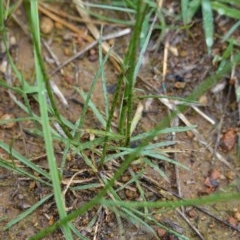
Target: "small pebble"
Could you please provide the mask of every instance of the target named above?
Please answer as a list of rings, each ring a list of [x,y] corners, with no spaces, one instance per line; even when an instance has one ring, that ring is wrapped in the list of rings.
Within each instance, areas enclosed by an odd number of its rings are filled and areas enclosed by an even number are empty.
[[[174,83],[174,88],[179,89],[184,89],[186,85],[186,84],[187,83],[178,81]]]
[[[1,64],[0,65],[0,72],[2,73],[6,73],[7,69],[7,65],[8,65],[6,60],[3,60]]]
[[[202,95],[199,99],[199,103],[204,106],[207,106],[208,104],[208,99],[206,95]]]
[[[16,122],[7,122],[9,123],[2,124],[1,127],[5,129],[10,129],[16,126]],[[16,117],[12,114],[4,114],[1,118],[0,120],[3,121],[4,119],[4,121],[6,120],[13,119]]]
[[[57,22],[55,22],[55,27],[58,29],[63,29],[63,25],[61,23]]]
[[[235,219],[240,222],[240,212],[235,212],[233,216],[234,218]]]
[[[137,198],[137,194],[138,196],[137,192],[129,190],[130,189],[126,189],[125,192],[127,198],[131,200]]]
[[[91,49],[89,52],[89,60],[92,62],[96,61],[98,59],[98,55],[96,50],[95,49]]]
[[[125,183],[130,180],[130,176],[124,175],[121,177],[121,181],[124,183]]]
[[[112,46],[114,45],[115,41],[115,39],[110,39],[108,42],[109,45]]]
[[[54,24],[53,22],[50,18],[46,17],[44,17],[41,19],[40,28],[42,32],[42,33],[46,34],[50,34],[48,33],[52,32],[53,26],[54,28]]]
[[[15,37],[13,36],[11,36],[9,42],[10,42],[10,46],[15,46],[17,43],[17,41]]]
[[[65,47],[64,50],[64,55],[67,56],[71,56],[72,55],[71,50],[69,47]]]
[[[186,57],[187,56],[187,52],[185,50],[181,50],[183,51],[180,51],[179,55],[181,56],[179,57]]]
[[[163,238],[165,234],[166,236],[167,231],[165,229],[159,228],[158,227],[157,232],[158,236],[162,238],[162,236]]]
[[[220,140],[220,145],[221,149],[225,152],[228,152],[233,149],[237,141],[237,134],[235,130],[231,128],[227,130],[223,135]]]
[[[231,181],[233,181],[235,178],[236,174],[232,171],[228,171],[226,175],[226,178]]]

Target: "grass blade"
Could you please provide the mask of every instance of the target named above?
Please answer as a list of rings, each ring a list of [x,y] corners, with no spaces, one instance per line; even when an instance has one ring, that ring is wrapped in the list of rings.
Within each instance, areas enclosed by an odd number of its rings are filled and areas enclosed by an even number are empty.
[[[214,29],[213,16],[212,9],[211,5],[210,0],[202,0],[202,6],[203,24],[205,36],[205,39],[208,50],[208,54],[212,53],[211,52],[211,50],[213,43],[213,35]]]
[[[186,26],[189,22],[188,21],[188,8],[189,0],[181,0],[181,13],[184,26],[185,24]]]
[[[20,221],[26,217],[34,211],[45,202],[50,198],[54,195],[53,194],[49,194],[33,205],[28,209],[22,213],[17,216],[17,217],[6,224],[3,230],[7,230],[12,227],[12,226]]]
[[[34,45],[34,57],[36,74],[38,89],[38,98],[40,107],[41,119],[46,150],[49,168],[50,168],[50,174],[53,187],[54,195],[60,218],[66,217],[67,213],[66,214],[64,202],[61,192],[60,181],[59,179],[57,166],[55,157],[51,132],[48,114],[46,94],[47,91],[44,79],[45,75],[44,64],[41,55],[41,50],[40,33],[39,26],[38,5],[38,1],[30,1],[30,21],[32,25],[32,33]],[[66,239],[72,240],[73,239],[69,225],[67,223],[63,225],[63,231]]]

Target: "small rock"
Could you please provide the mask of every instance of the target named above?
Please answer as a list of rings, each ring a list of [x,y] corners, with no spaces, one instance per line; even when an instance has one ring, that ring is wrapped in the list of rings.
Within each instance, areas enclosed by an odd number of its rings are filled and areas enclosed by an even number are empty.
[[[208,99],[206,95],[202,95],[199,99],[199,103],[204,106],[207,106],[208,104]]]
[[[63,25],[61,23],[57,22],[55,22],[55,27],[58,29],[63,29]]]
[[[186,57],[187,55],[187,51],[183,50],[179,52],[179,56],[182,57]]]
[[[237,134],[235,130],[231,128],[227,130],[223,135],[220,140],[220,147],[224,152],[228,152],[233,149],[237,141]]]
[[[17,43],[17,41],[15,37],[13,36],[11,36],[9,40],[10,44],[10,46],[15,46]]]
[[[221,174],[218,170],[214,169],[210,172],[210,177],[211,179],[216,180],[220,178],[221,176]]]
[[[128,189],[126,189],[125,192],[126,197],[131,200],[134,199],[138,197],[138,195],[136,191],[132,191]]]
[[[240,212],[238,211],[236,212],[235,212],[233,216],[235,220],[236,219],[239,223],[240,221]]]
[[[67,56],[71,56],[72,54],[72,52],[70,48],[69,47],[65,47],[64,50],[64,55]]]
[[[54,26],[54,25],[53,21],[49,18],[48,17],[44,17],[41,19],[40,28],[42,32],[42,33],[47,34],[49,34],[52,30]]]
[[[121,177],[121,181],[124,183],[125,183],[130,180],[130,176],[124,175]]]
[[[54,216],[50,216],[48,223],[50,226],[54,224],[55,221]]]
[[[96,61],[98,59],[98,55],[96,50],[95,49],[91,49],[89,52],[89,60],[92,62]]]
[[[230,216],[227,218],[227,222],[231,225],[235,227],[237,227],[237,220]]]
[[[0,72],[4,74],[6,73],[7,69],[7,61],[5,60],[4,59],[0,65]]]
[[[113,46],[115,42],[115,39],[110,39],[109,41],[108,39],[108,44],[111,46]]]
[[[7,122],[9,123],[2,124],[1,127],[5,129],[10,129],[16,126],[16,122]],[[4,114],[1,118],[0,120],[3,121],[11,119],[13,119],[16,117],[12,114]]]
[[[185,82],[178,81],[174,83],[174,88],[179,89],[184,89],[186,85],[186,82]]]
[[[231,181],[233,181],[235,178],[236,174],[232,171],[228,171],[226,175],[226,178]]]
[[[158,236],[160,237],[164,237],[166,235],[167,231],[165,229],[159,228],[158,227],[157,232]]]
[[[187,214],[190,218],[195,219],[197,216],[198,215],[195,209],[189,209],[191,210],[187,211]]]

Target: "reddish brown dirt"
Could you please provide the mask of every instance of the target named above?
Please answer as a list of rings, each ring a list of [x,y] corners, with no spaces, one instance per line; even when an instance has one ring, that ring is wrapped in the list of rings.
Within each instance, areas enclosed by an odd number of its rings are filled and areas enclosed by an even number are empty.
[[[190,169],[177,168],[178,174],[172,164],[160,162],[159,167],[163,169],[169,181],[164,180],[159,174],[148,167],[142,166],[132,166],[131,169],[140,168],[145,168],[143,184],[150,185],[153,190],[145,188],[149,195],[149,199],[173,199],[171,195],[164,192],[162,188],[180,195],[184,198],[193,198],[212,193],[216,191],[221,192],[237,190],[236,184],[231,187],[229,185],[235,181],[239,175],[239,163],[236,146],[230,151],[224,152],[219,148],[217,139],[230,128],[237,129],[237,110],[234,96],[228,99],[226,91],[214,94],[210,91],[206,93],[207,103],[200,109],[216,121],[216,125],[212,125],[190,108],[185,114],[191,124],[195,125],[207,144],[224,157],[231,167],[229,167],[218,159],[215,154],[210,153],[191,132],[176,134],[175,140],[179,142],[176,146],[176,154],[169,155]],[[168,69],[165,81],[167,95],[183,97],[187,96],[207,77],[212,75],[216,69],[207,53],[204,41],[201,23],[196,23],[191,29],[191,34],[185,31],[168,32],[170,45],[178,51],[178,57],[169,51]],[[69,107],[64,107],[61,102],[57,100],[62,113],[69,121],[74,122],[81,115],[83,100],[71,86],[75,86],[87,92],[98,67],[97,54],[98,49],[96,47],[92,52],[88,52],[82,57],[63,68],[63,73],[57,73],[51,78],[58,86],[68,101]],[[30,206],[49,193],[50,189],[39,185],[28,179],[0,167],[1,190],[0,213],[0,229]],[[29,135],[25,130],[32,126],[31,121],[22,121],[8,129],[1,127],[0,132],[0,140],[8,144],[29,159],[44,156],[36,163],[48,169],[43,142],[39,137]],[[57,219],[57,214],[53,198],[43,206],[7,231],[0,230],[0,239],[26,239],[50,224],[53,218]],[[205,239],[212,240],[239,239],[239,232],[233,230],[209,216],[195,209],[186,208],[186,214],[191,222],[201,233]],[[33,56],[31,41],[13,20],[9,24],[9,35],[17,38],[17,44],[12,54],[18,67],[29,82],[34,82]],[[50,47],[61,63],[68,59],[73,54],[83,48],[87,44],[81,39],[76,39],[68,29],[55,26],[50,34],[43,36],[44,41],[48,42]],[[138,80],[136,87],[136,92],[154,94],[147,86],[146,82],[160,91],[160,84],[163,61],[163,44],[161,43],[154,53],[149,51],[146,55],[146,63],[141,67],[140,76],[144,81]],[[144,132],[154,128],[169,112],[158,99],[154,99],[137,126],[135,134]],[[175,210],[166,211],[160,210],[155,213],[156,219],[164,223],[175,225],[175,230],[181,232],[190,239],[199,239],[196,234]],[[99,231],[98,239],[120,239],[119,227],[113,214],[104,209],[104,219]],[[225,221],[234,215],[234,211],[240,211],[240,203],[235,201],[224,203],[218,203],[204,208],[209,212]],[[12,114],[16,117],[26,117],[26,114],[19,109],[9,96],[7,90],[1,87],[0,111],[4,114]],[[130,224],[124,219],[123,226],[126,239],[155,239],[148,230],[141,226]],[[84,228],[97,213],[97,209],[93,209],[74,221],[80,232],[92,240],[96,225],[90,229]],[[68,207],[76,208],[92,198],[97,191],[84,191],[67,195]],[[104,105],[101,82],[97,81],[92,100],[100,110],[104,111]],[[118,74],[112,65],[108,62],[105,73],[108,86],[116,84]],[[101,125],[94,116],[90,110],[84,126],[100,129]],[[77,166],[80,170],[88,166],[79,163],[75,155],[73,162],[68,164],[66,171],[71,170]],[[121,55],[125,48],[119,45],[128,42],[128,37],[115,41],[114,47]],[[63,147],[56,142],[55,147],[56,155],[60,165]],[[128,199],[139,197],[125,190],[119,193],[121,197]],[[59,230],[45,239],[64,239]],[[182,88],[176,86],[176,76],[183,78],[186,86]],[[1,158],[10,162],[14,160],[1,149]],[[48,73],[55,69],[55,65],[46,60],[46,65]],[[169,140],[170,135],[154,138],[154,142]],[[223,51],[224,46],[220,45],[217,40],[213,51]],[[49,59],[49,54],[43,46],[43,56]],[[25,19],[21,17],[21,9],[16,13],[26,25]],[[32,105],[37,112],[37,104],[33,100]],[[159,233],[163,230],[158,227],[152,226]],[[159,160],[151,159],[156,165]],[[64,6],[65,11],[73,11]],[[174,239],[166,236],[161,239]],[[20,84],[15,79],[14,84]],[[185,125],[180,120],[179,125]],[[142,103],[146,106],[145,99]],[[94,174],[89,171],[88,175]]]

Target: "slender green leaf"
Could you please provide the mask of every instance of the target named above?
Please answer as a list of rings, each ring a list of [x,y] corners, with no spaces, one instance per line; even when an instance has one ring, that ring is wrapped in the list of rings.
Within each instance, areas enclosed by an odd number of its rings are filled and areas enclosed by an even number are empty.
[[[210,0],[202,0],[202,9],[203,21],[203,25],[205,36],[205,38],[206,44],[208,48],[208,52],[209,54],[211,53],[211,49],[213,45],[213,35],[214,29],[213,16],[212,9],[211,5]]]
[[[25,218],[33,212],[40,206],[50,198],[54,195],[53,194],[49,194],[33,205],[25,211],[9,222],[4,226],[4,230],[7,230],[17,223],[24,219]]]

